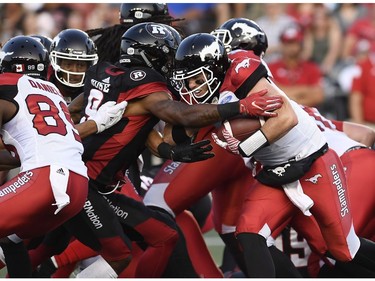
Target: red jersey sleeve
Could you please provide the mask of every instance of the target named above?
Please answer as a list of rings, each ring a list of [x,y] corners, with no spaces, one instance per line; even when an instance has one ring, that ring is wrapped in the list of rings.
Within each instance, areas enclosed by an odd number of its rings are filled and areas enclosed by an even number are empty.
[[[336,130],[343,132],[343,121],[333,120],[331,118],[331,122],[336,126]]]
[[[128,101],[133,99],[138,98],[157,92],[167,92],[171,97],[172,95],[164,82],[151,82],[151,83],[143,84],[129,90],[123,93],[120,93],[118,102],[120,102],[124,100],[128,100]]]

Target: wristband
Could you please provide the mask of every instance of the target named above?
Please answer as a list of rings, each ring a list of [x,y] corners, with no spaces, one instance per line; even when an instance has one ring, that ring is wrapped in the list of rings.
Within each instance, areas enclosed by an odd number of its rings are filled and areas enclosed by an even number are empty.
[[[240,108],[239,101],[235,102],[232,102],[224,104],[220,104],[217,106],[218,112],[221,118],[221,120],[224,120],[229,119],[236,116],[240,114]]]
[[[263,132],[259,129],[251,136],[245,140],[240,143],[238,147],[239,151],[242,156],[249,157],[252,155],[261,148],[269,144],[267,139]]]
[[[162,142],[157,148],[158,153],[161,158],[170,159],[172,159],[172,154],[171,156],[172,150],[172,146],[165,142]]]
[[[172,135],[173,141],[177,144],[186,142],[186,141],[191,139],[186,133],[185,127],[181,126],[173,126],[172,129]]]

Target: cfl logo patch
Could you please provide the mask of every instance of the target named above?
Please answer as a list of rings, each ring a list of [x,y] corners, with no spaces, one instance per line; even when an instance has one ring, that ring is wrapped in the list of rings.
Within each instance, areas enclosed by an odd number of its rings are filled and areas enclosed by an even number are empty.
[[[144,71],[140,70],[135,70],[130,73],[130,78],[134,81],[139,81],[145,78],[146,77],[146,73]]]
[[[137,11],[134,13],[134,17],[138,19],[142,19],[143,17],[143,12],[141,11]]]

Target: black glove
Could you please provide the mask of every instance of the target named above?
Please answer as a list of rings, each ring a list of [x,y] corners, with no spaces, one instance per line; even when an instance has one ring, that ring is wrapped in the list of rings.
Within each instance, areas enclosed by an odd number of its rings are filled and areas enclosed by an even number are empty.
[[[188,163],[202,161],[214,157],[214,153],[205,153],[211,151],[213,147],[210,144],[210,140],[204,140],[194,143],[186,142],[188,143],[182,143],[175,146],[172,146],[164,142],[159,145],[157,149],[159,154],[161,158],[170,159],[174,161]]]

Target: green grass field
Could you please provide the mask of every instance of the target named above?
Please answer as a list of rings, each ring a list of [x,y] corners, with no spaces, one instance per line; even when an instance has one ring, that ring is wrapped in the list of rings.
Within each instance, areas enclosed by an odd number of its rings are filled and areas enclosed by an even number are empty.
[[[7,273],[6,268],[4,268],[0,270],[0,278],[5,278],[6,274]]]
[[[211,254],[217,265],[220,266],[222,262],[222,257],[224,248],[224,244],[223,242],[216,232],[217,231],[212,230],[204,234],[204,238]]]

